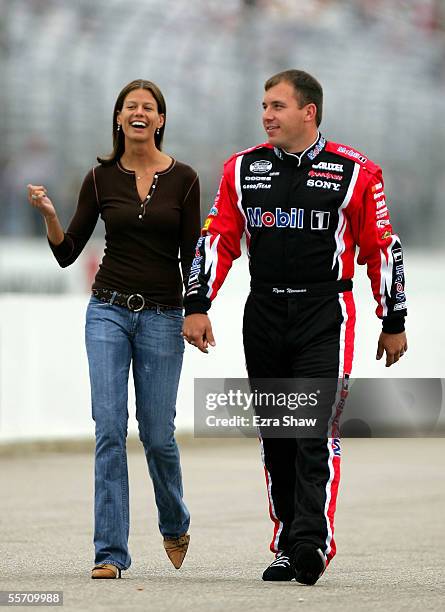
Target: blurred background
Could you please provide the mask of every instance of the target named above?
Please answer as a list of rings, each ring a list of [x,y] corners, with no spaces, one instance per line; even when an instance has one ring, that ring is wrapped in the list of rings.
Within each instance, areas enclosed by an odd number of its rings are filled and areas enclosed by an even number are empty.
[[[445,2],[441,0],[176,0],[131,0],[0,0],[1,144],[1,205],[0,232],[3,237],[42,236],[42,224],[39,216],[26,206],[24,184],[35,181],[46,183],[66,223],[72,214],[81,180],[99,155],[110,151],[113,103],[123,85],[137,77],[156,81],[165,94],[168,112],[165,145],[167,152],[195,166],[201,176],[204,213],[209,207],[219,180],[222,161],[230,154],[265,139],[260,122],[263,84],[268,75],[289,67],[303,68],[316,76],[325,88],[325,109],[322,130],[329,139],[353,145],[383,166],[394,218],[406,244],[440,244],[445,216],[441,195],[445,192],[445,163],[443,107],[445,96]]]
[[[161,88],[167,100],[167,123],[164,148],[169,154],[195,167],[201,177],[203,217],[212,203],[225,157],[265,139],[261,125],[261,104],[264,81],[274,73],[292,67],[305,69],[320,80],[325,90],[324,118],[321,128],[326,138],[356,147],[383,167],[393,224],[406,249],[412,337],[418,335],[417,359],[401,376],[442,376],[441,329],[434,328],[435,342],[429,341],[432,331],[425,315],[431,308],[437,313],[445,303],[437,282],[445,259],[442,249],[445,224],[445,123],[443,119],[445,92],[445,0],[169,0],[0,0],[0,320],[1,358],[0,434],[24,431],[23,406],[32,403],[33,416],[38,423],[38,404],[43,412],[53,404],[55,416],[60,396],[72,387],[74,396],[86,402],[85,415],[89,416],[87,378],[81,325],[88,292],[102,254],[103,225],[100,220],[93,238],[74,267],[60,271],[45,242],[43,220],[26,202],[26,183],[45,184],[65,226],[73,215],[82,178],[101,155],[111,151],[112,110],[118,93],[126,83],[136,78],[153,79]],[[225,330],[231,296],[236,317],[242,312],[240,297],[249,289],[244,265],[236,268],[214,313]],[[377,327],[370,292],[366,286],[366,331],[372,339],[372,350],[358,348],[358,371],[364,375],[376,375],[363,364],[372,361]],[[243,376],[244,365],[240,344],[234,361],[226,365],[223,341],[218,351],[222,366],[208,375]],[[189,362],[203,375],[203,363],[194,353]],[[22,378],[34,395],[20,397]],[[56,381],[56,388],[48,390],[47,380]],[[9,425],[11,412],[20,422]],[[240,330],[233,333],[239,343]]]

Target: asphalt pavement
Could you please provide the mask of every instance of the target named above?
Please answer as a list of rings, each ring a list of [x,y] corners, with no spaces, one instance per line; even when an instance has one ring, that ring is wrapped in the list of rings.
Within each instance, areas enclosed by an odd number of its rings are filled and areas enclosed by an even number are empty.
[[[142,446],[129,451],[131,522],[130,548],[133,564],[120,581],[91,581],[93,506],[93,456],[91,452],[20,451],[20,447],[0,455],[0,591],[63,591],[64,610],[103,611],[263,611],[323,610],[348,612],[374,610],[409,611],[444,610],[445,578],[443,555],[445,540],[445,439],[368,439],[343,441],[342,479],[336,517],[337,556],[319,582],[313,588],[293,583],[263,583],[260,574],[273,558],[267,547],[272,533],[259,449],[256,440],[184,440],[181,447],[186,502],[191,512],[191,545],[182,569],[175,570],[165,555],[156,522],[156,510]]]

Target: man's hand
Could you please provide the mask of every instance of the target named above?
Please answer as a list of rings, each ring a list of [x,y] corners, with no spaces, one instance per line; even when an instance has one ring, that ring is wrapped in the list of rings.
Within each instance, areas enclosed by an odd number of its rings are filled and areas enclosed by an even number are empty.
[[[185,317],[182,334],[185,340],[187,340],[190,344],[196,346],[201,351],[208,354],[208,345],[212,346],[216,345],[213,335],[211,323],[209,317],[205,314],[192,314]]]
[[[389,367],[398,361],[408,349],[406,334],[403,332],[396,334],[390,334],[381,332],[378,343],[376,359],[380,360],[386,351],[386,367]]]

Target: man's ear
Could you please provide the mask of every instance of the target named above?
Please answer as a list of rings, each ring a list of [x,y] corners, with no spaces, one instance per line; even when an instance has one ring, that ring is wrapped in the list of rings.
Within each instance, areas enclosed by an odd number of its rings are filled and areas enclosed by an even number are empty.
[[[304,120],[306,121],[304,122],[311,122],[316,120],[317,111],[317,107],[314,103],[310,103],[306,105],[305,110],[306,111]]]

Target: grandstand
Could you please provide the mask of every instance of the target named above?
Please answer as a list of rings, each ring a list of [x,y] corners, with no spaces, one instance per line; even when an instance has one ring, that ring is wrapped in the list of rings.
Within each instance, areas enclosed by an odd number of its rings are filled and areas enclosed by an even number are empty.
[[[434,143],[444,141],[445,126],[441,118],[445,86],[444,4],[439,0],[300,0],[243,1],[239,0],[175,0],[167,5],[159,0],[134,0],[130,6],[117,0],[32,0],[1,0],[0,5],[0,69],[2,76],[0,129],[2,133],[0,183],[3,196],[0,236],[41,235],[41,223],[25,204],[23,181],[46,180],[64,221],[68,221],[74,207],[80,181],[99,153],[108,152],[111,142],[111,116],[115,97],[123,84],[139,76],[156,81],[166,93],[168,112],[165,149],[199,169],[203,188],[203,212],[208,209],[216,188],[222,160],[232,152],[262,140],[260,109],[263,81],[274,72],[289,67],[301,67],[318,76],[325,88],[325,119],[321,127],[329,138],[358,147],[383,165],[394,221],[406,244],[439,244],[444,218],[441,200],[445,151]]]

